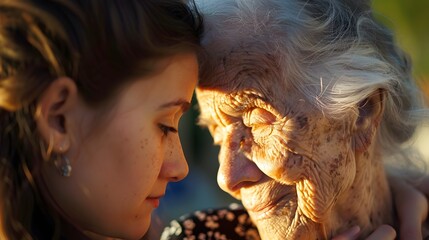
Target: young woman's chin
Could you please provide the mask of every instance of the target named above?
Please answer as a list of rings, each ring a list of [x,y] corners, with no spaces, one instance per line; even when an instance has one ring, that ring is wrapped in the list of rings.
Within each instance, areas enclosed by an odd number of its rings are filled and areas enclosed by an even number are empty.
[[[147,232],[149,228],[151,219],[150,215],[149,215],[146,220],[142,223],[138,225],[137,224],[130,229],[119,236],[116,237],[122,239],[127,240],[138,240],[142,238]]]
[[[151,215],[148,215],[133,224],[126,226],[125,225],[123,229],[117,229],[116,232],[90,231],[85,231],[83,232],[85,236],[92,240],[100,240],[113,239],[134,240],[138,240],[142,238],[147,232],[149,228],[151,220]]]

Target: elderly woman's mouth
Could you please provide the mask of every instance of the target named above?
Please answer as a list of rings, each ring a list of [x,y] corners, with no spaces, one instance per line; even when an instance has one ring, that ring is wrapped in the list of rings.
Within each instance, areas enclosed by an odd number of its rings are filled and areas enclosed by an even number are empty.
[[[297,203],[297,198],[296,189],[295,185],[285,186],[283,184],[281,193],[269,192],[266,196],[262,196],[257,194],[250,194],[250,193],[246,195],[242,193],[242,201],[243,205],[249,213],[254,221],[257,220],[272,218],[270,217],[274,216],[289,215],[293,216],[296,209]]]

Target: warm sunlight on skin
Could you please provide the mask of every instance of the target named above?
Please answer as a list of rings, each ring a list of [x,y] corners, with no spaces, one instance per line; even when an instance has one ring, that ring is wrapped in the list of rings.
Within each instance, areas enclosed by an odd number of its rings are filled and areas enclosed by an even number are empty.
[[[119,94],[111,111],[101,113],[89,107],[79,100],[71,114],[75,121],[66,124],[72,134],[70,147],[66,154],[73,167],[73,174],[68,178],[61,177],[56,168],[47,164],[43,170],[43,178],[52,199],[60,212],[80,229],[106,236],[129,239],[140,239],[149,228],[151,212],[159,205],[159,200],[164,195],[168,182],[181,180],[188,174],[188,167],[182,149],[177,130],[180,118],[189,107],[197,80],[198,70],[195,54],[183,54],[168,58],[162,62],[164,68],[155,74],[134,81]]]
[[[382,218],[382,214],[390,211],[391,205],[388,199],[389,189],[383,175],[369,177],[365,169],[370,169],[375,172],[383,172],[379,154],[374,144],[361,141],[370,137],[362,134],[374,131],[366,129],[373,125],[360,126],[357,115],[350,114],[339,120],[328,118],[306,101],[297,93],[290,92],[275,104],[262,92],[276,92],[276,86],[265,86],[268,90],[260,88],[249,88],[244,82],[240,88],[230,89],[224,86],[198,87],[196,91],[201,113],[200,124],[208,127],[215,143],[220,146],[219,158],[218,183],[223,190],[241,201],[256,225],[263,239],[326,239],[335,231],[340,232],[355,225],[363,226],[361,231],[366,234],[364,227],[378,226],[390,218]],[[376,190],[368,191],[370,185]],[[371,221],[366,220],[369,212]]]

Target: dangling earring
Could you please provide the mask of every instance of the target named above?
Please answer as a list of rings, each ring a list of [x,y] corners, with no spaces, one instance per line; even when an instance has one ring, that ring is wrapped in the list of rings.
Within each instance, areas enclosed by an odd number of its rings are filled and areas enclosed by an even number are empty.
[[[71,177],[72,167],[68,158],[63,154],[58,154],[58,157],[56,161],[55,160],[55,164],[59,171],[61,175],[62,176],[67,177]],[[63,146],[62,147],[61,145],[59,149],[61,153],[63,150]]]
[[[69,160],[65,155],[61,154],[59,154],[57,158],[54,162],[55,165],[59,171],[60,175],[65,177],[69,177],[71,176],[72,168]]]
[[[61,155],[61,165],[59,166],[60,174],[65,177],[69,177],[71,176],[72,168],[69,160],[65,155]]]

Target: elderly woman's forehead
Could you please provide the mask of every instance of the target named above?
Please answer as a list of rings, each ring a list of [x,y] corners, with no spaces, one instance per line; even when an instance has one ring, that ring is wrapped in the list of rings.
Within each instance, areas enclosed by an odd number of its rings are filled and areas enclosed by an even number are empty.
[[[213,82],[213,78],[216,78],[215,85],[223,82],[228,82],[232,85],[236,82],[240,84],[251,84],[279,78],[282,74],[283,70],[280,66],[283,53],[276,50],[275,43],[262,39],[253,39],[251,35],[249,38],[237,40],[232,43],[221,38],[223,37],[216,38],[215,44],[206,45],[205,53],[201,57],[201,77],[200,84],[206,85],[209,82]]]
[[[207,109],[220,109],[223,111],[233,113],[241,113],[254,108],[262,108],[267,110],[279,117],[294,109],[298,106],[302,106],[304,104],[308,105],[302,98],[294,97],[295,95],[284,94],[284,98],[273,97],[273,95],[266,94],[258,88],[239,88],[235,90],[222,88],[212,88],[214,87],[206,88],[198,87],[196,91],[198,100],[202,110]],[[311,109],[309,105],[306,109]]]

